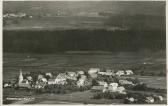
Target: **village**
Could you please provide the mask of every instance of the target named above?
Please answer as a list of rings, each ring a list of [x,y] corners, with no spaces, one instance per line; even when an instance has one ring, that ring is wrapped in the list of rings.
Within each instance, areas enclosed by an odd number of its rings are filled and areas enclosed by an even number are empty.
[[[151,95],[138,94],[130,92],[128,91],[135,90],[145,91],[148,90],[157,90],[150,88],[148,88],[145,84],[141,82],[136,78],[132,79],[133,78],[124,78],[124,75],[128,77],[134,75],[134,72],[131,70],[120,70],[116,71],[108,69],[106,70],[101,70],[98,68],[91,68],[86,72],[87,71],[67,72],[54,74],[49,72],[43,73],[45,72],[32,72],[24,74],[23,74],[21,69],[17,80],[15,84],[9,83],[4,83],[2,87],[6,88],[25,89],[29,90],[33,90],[37,92],[38,93],[52,93],[61,94],[74,92],[79,91],[83,91],[90,90],[96,94],[91,98],[94,99],[103,99],[101,98],[110,99],[124,99],[124,102],[129,104],[134,103],[144,103],[151,104],[156,102],[160,102],[164,100],[164,98],[162,95],[150,94]]]

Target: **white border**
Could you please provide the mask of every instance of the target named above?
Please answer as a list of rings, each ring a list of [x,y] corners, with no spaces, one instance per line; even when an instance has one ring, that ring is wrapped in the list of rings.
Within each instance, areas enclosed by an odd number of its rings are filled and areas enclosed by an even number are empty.
[[[3,67],[2,61],[3,63],[3,48],[2,44],[3,46],[2,39],[3,39],[2,36],[2,15],[3,1],[166,1],[166,69],[168,74],[168,56],[167,58],[168,54],[168,48],[167,50],[168,45],[168,34],[167,36],[168,32],[167,34],[168,28],[168,19],[167,15],[168,15],[167,9],[168,11],[168,8],[167,4],[168,6],[167,0],[0,0],[0,31],[1,29],[0,38],[0,52],[1,50],[0,55],[0,74],[1,72],[0,77],[0,82],[1,80],[0,87],[1,87],[0,90],[0,106],[9,106],[7,105],[3,105],[3,98],[2,100],[3,95],[2,90],[3,90],[2,85],[3,80],[2,76],[3,78],[3,73],[2,73],[3,68],[2,65]],[[51,104],[47,105],[41,104],[34,104],[30,105],[13,105],[16,106],[30,106],[34,105],[36,106],[41,105],[46,106],[55,105],[59,106],[59,104]],[[157,104],[154,104],[150,105],[142,105],[144,106],[167,106],[163,104],[164,105]],[[110,106],[131,106],[129,105],[131,104],[125,105],[126,104],[118,105],[113,105],[113,104]],[[168,76],[167,78],[167,89],[168,87]],[[141,105],[130,105],[132,106],[141,106]],[[110,105],[98,105],[101,106],[108,106]],[[63,106],[70,106],[68,105],[60,105]],[[95,105],[88,105],[91,106],[97,106]],[[168,99],[167,100],[167,105],[168,103]],[[168,97],[168,93],[167,93],[167,97]],[[166,91],[168,92],[168,90]],[[82,104],[81,106],[83,106]]]

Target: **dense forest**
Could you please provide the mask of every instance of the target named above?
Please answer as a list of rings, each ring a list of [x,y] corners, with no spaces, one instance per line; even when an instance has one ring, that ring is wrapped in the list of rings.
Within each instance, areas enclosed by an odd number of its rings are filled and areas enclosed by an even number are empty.
[[[118,31],[96,30],[88,30],[80,29],[82,30],[77,29],[79,30],[40,30],[36,31],[32,30],[33,31],[23,30],[14,30],[8,31],[10,30],[4,30],[3,33],[3,51],[5,52],[30,53],[54,53],[70,51],[108,51],[112,52],[127,51],[141,51],[145,50],[154,51],[165,50],[166,46],[166,32],[162,30],[134,30]]]

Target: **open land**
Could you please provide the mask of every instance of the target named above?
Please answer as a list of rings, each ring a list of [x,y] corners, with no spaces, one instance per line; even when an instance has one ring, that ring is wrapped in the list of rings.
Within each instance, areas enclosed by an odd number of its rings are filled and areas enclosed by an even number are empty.
[[[158,54],[148,55],[137,53],[127,53],[122,52],[120,53],[112,53],[107,55],[99,54],[64,54],[60,55],[52,54],[30,54],[4,53],[3,64],[3,80],[6,81],[14,80],[17,78],[15,77],[19,75],[19,69],[22,68],[23,72],[23,74],[26,73],[33,71],[51,72],[55,73],[69,71],[79,71],[81,70],[86,71],[90,68],[93,67],[97,67],[101,69],[105,69],[107,68],[116,70],[123,69],[133,69],[136,75],[132,75],[131,77],[137,78],[141,81],[145,83],[149,86],[153,88],[167,89],[166,88],[166,74],[161,76],[158,75],[160,72],[165,73],[166,60],[165,59],[164,55]],[[20,104],[33,104],[37,103],[41,104],[55,104],[53,103],[62,104],[70,103],[74,104],[78,103],[91,104],[112,104],[110,103],[117,104],[122,103],[122,100],[118,99],[111,100],[103,99],[99,100],[90,98],[93,94],[94,93],[89,90],[82,92],[73,92],[69,94],[57,94],[59,95],[51,94],[42,94],[36,95],[32,92],[27,92],[23,90],[23,92],[18,91],[14,90],[14,92],[9,92],[8,90],[12,91],[12,88],[7,88],[9,89],[4,89],[3,94],[3,98],[10,97],[20,97],[21,93],[24,97],[30,97],[30,96],[35,98],[35,100],[31,101],[27,101],[22,103],[18,101],[17,101],[13,103]],[[146,73],[154,73],[154,74],[146,76],[141,76],[140,73],[142,70]],[[140,67],[138,68],[136,70],[136,67]],[[142,93],[146,93],[144,92],[139,92]]]

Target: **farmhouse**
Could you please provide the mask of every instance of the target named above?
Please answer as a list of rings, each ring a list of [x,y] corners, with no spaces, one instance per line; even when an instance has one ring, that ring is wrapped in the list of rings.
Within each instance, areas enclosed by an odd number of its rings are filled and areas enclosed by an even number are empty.
[[[66,73],[61,73],[56,77],[55,82],[56,84],[60,84],[63,85],[67,83],[66,78],[67,80],[67,76]]]
[[[101,86],[107,87],[108,86],[107,82],[102,81],[98,81],[98,84]]]
[[[52,78],[52,74],[48,72],[48,73],[45,74],[45,75],[50,77],[51,78]]]
[[[3,86],[4,88],[11,87],[11,84],[7,83],[6,82]]]
[[[91,68],[88,70],[88,74],[91,74],[89,75],[94,74],[95,74],[99,72],[101,70],[98,68]]]
[[[126,84],[130,85],[134,85],[132,81],[124,80],[119,80],[119,83],[122,85],[126,85]]]
[[[126,71],[126,75],[130,75],[134,74],[132,70],[126,70],[125,73]]]
[[[79,79],[77,82],[77,86],[79,87],[84,86],[85,82],[85,79]]]
[[[38,80],[42,79],[43,77],[44,79],[44,76],[40,74],[38,76]]]
[[[26,77],[28,81],[32,81],[33,80],[31,76],[28,76]]]
[[[110,90],[108,91],[115,92],[117,91],[118,83],[110,83],[108,89]]]
[[[104,87],[102,86],[94,86],[90,89],[93,91],[103,91],[104,89]]]
[[[154,98],[152,97],[146,97],[146,100],[144,100],[148,103],[153,103],[154,102]]]
[[[56,84],[55,79],[53,78],[51,79],[49,79],[48,82],[49,85]]]
[[[116,72],[116,75],[120,76],[125,74],[123,70],[120,70]]]
[[[98,72],[99,75],[104,75],[111,76],[115,74],[111,72],[110,72]]]
[[[123,86],[121,86],[117,88],[117,91],[122,94],[126,94],[125,89]]]
[[[78,76],[79,75],[83,75],[84,73],[84,71],[77,71]]]
[[[47,83],[47,79],[45,78],[41,78],[40,81],[46,83]]]
[[[86,75],[82,75],[81,74],[80,79],[82,79],[86,80],[87,78],[87,76]]]
[[[74,72],[67,72],[67,74],[66,78],[69,79],[73,80],[77,80],[77,74]]]

